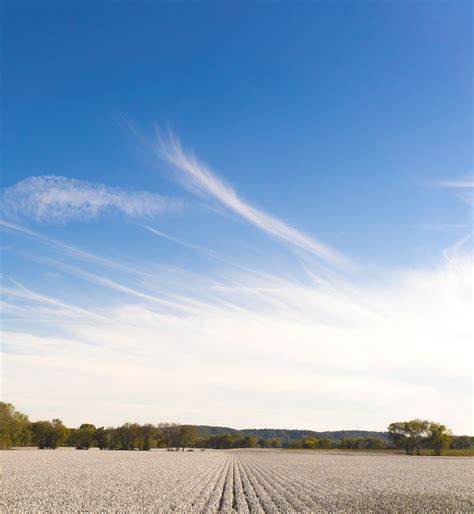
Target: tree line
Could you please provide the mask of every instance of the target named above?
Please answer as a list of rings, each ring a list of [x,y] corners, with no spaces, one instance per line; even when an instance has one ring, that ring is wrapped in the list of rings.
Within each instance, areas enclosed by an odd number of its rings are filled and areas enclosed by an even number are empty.
[[[441,455],[447,448],[466,449],[473,448],[474,438],[467,436],[454,436],[441,424],[427,421],[417,420],[392,423],[388,429],[389,440],[378,437],[344,437],[337,439],[323,438],[308,436],[288,441],[276,437],[266,438],[244,433],[237,432],[199,436],[196,426],[171,423],[150,424],[126,423],[117,427],[98,427],[87,422],[76,428],[67,428],[59,418],[48,421],[30,421],[28,416],[16,410],[13,405],[0,401],[0,448],[36,446],[41,449],[54,449],[61,446],[67,446],[79,449],[99,448],[103,450],[137,450],[146,451],[155,448],[165,448],[170,451],[182,451],[186,448],[208,449],[257,448],[329,449],[364,449],[403,448],[408,455],[419,454],[422,449],[432,449],[436,455]]]

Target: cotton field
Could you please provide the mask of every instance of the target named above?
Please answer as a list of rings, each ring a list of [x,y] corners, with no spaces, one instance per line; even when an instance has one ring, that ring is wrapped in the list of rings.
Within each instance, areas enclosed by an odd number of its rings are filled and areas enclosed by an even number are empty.
[[[471,486],[474,461],[470,458],[410,457],[395,455],[319,452],[295,452],[276,450],[261,450],[169,452],[163,451],[138,452],[102,451],[97,450],[81,451],[59,449],[54,451],[18,450],[0,452],[2,476],[1,512],[58,512],[206,512],[363,512],[371,511],[382,512],[432,511],[441,512],[474,512]]]

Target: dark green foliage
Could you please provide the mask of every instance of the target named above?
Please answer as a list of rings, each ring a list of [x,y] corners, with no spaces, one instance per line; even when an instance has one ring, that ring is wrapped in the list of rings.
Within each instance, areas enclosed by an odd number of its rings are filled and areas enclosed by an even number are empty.
[[[5,402],[0,402],[0,449],[4,449],[16,446],[27,446],[31,444],[31,425],[26,415],[16,411],[13,405]]]
[[[338,441],[338,447],[344,449],[379,449],[388,447],[386,441],[380,438],[372,437],[366,438],[343,438]]]
[[[318,443],[317,447],[323,449],[328,449],[332,447],[331,442],[332,441],[328,438],[323,438],[318,441]]]
[[[435,455],[441,455],[449,448],[452,437],[444,425],[437,423],[417,419],[409,421],[391,423],[388,429],[391,440],[396,447],[405,449],[407,455],[413,455],[414,450],[419,455],[422,448],[428,448],[433,449]]]
[[[158,441],[160,445],[166,447],[168,451],[176,451],[183,450],[187,447],[195,446],[194,445],[196,438],[196,428],[191,425],[180,425],[172,423],[161,423],[158,427]]]
[[[83,424],[77,429],[71,429],[68,439],[68,445],[74,446],[78,449],[88,449],[96,444],[95,440],[96,428],[93,424]]]
[[[30,422],[27,416],[16,411],[12,404],[0,402],[0,449],[33,444],[42,449],[53,449],[63,445],[73,446],[79,449],[89,449],[92,445],[104,450],[139,450],[146,451],[153,448],[162,447],[172,450],[183,450],[188,447],[224,449],[237,448],[267,448],[326,449],[332,448],[373,450],[387,448],[390,441],[396,448],[403,448],[410,456],[415,452],[420,455],[421,449],[432,449],[436,455],[441,455],[449,448],[460,450],[471,449],[474,445],[474,438],[469,436],[452,436],[444,425],[417,419],[409,421],[391,423],[387,432],[349,431],[320,432],[300,430],[262,429],[250,429],[238,430],[222,427],[184,425],[165,423],[155,426],[148,424],[127,423],[115,428],[96,427],[87,423],[76,429],[69,429],[59,420]]]
[[[425,446],[434,450],[435,455],[443,455],[450,446],[452,439],[445,426],[441,424],[431,422],[429,428],[429,436],[425,442]]]
[[[452,439],[451,443],[450,448],[455,449],[470,449],[474,448],[474,437],[470,436],[452,436]]]
[[[58,446],[62,446],[66,441],[70,432],[59,419],[54,419],[52,422],[48,421],[39,421],[31,424],[32,438],[33,444],[41,449],[56,449]]]
[[[388,442],[389,437],[387,432],[349,430],[320,432],[308,430],[266,429],[246,429],[238,430],[226,427],[222,427],[199,425],[196,428],[198,437],[207,437],[213,435],[235,434],[252,435],[256,437],[258,441],[264,440],[268,441],[273,440],[279,440],[283,447],[290,447],[292,441],[297,440],[301,441],[304,437],[313,437],[319,439],[327,439],[334,440],[346,437],[353,437],[360,438],[375,437],[380,438]]]
[[[202,437],[197,440],[196,445],[201,448],[225,449],[236,448],[254,448],[258,446],[261,447],[270,447],[271,442],[262,440],[258,441],[254,436],[236,433],[213,435],[206,437]]]

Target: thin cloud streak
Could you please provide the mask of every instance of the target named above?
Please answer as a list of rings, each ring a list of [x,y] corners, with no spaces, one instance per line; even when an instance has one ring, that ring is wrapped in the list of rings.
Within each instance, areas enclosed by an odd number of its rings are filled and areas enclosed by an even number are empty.
[[[26,217],[39,222],[55,222],[64,223],[71,220],[88,220],[97,218],[101,214],[116,211],[131,217],[142,217],[149,218],[167,211],[179,209],[181,204],[176,200],[169,199],[157,194],[141,191],[127,191],[89,182],[58,176],[36,176],[27,178],[4,190],[2,197],[2,210],[8,216],[15,216]]]
[[[240,424],[250,417],[256,425],[288,426],[297,418],[300,425],[322,429],[334,429],[349,425],[364,428],[383,428],[392,419],[404,416],[436,417],[442,411],[444,420],[457,431],[466,431],[467,423],[469,361],[457,357],[469,353],[472,329],[468,321],[472,304],[469,277],[473,267],[469,255],[458,253],[456,259],[436,269],[409,271],[387,278],[382,288],[367,286],[355,292],[349,283],[326,286],[288,282],[284,285],[250,275],[239,278],[244,286],[213,289],[216,298],[197,303],[193,294],[178,301],[182,305],[163,305],[160,298],[114,281],[86,273],[76,275],[81,279],[124,294],[111,304],[97,298],[106,319],[84,324],[82,307],[67,306],[72,317],[78,316],[77,323],[62,327],[61,335],[54,331],[5,330],[5,370],[18,370],[5,376],[13,397],[27,397],[33,413],[46,393],[51,399],[51,407],[65,409],[58,413],[69,423],[81,422],[82,413],[61,402],[61,395],[55,390],[59,376],[74,401],[87,391],[95,390],[97,411],[87,414],[99,423],[118,423],[116,403],[124,398],[149,402],[150,410],[132,412],[145,422],[160,416],[182,422]],[[33,306],[27,310],[30,319],[44,320],[44,310],[33,308],[38,303],[54,306],[62,301],[20,289],[18,293]],[[173,388],[173,405],[156,396],[156,390],[169,391],[170,384],[178,379],[184,390]],[[377,409],[377,421],[364,419],[362,406],[369,396]],[[32,394],[38,369],[49,370],[42,383],[41,392]],[[248,376],[258,376],[259,380],[251,386],[253,401],[249,401]],[[106,379],[116,394],[113,398],[100,385]],[[170,352],[179,358],[178,368],[170,366]],[[132,392],[123,389],[130,379],[136,384]],[[220,298],[241,308],[232,309],[220,302]],[[200,280],[194,287],[196,295],[203,285]],[[451,341],[452,348],[446,353],[446,340]],[[174,295],[173,289],[165,289],[162,294]],[[216,278],[207,277],[210,289]],[[258,410],[263,401],[266,407],[264,412]],[[59,308],[56,316],[61,319],[63,314]],[[212,418],[217,410],[221,419]]]
[[[462,179],[460,180],[439,180],[434,182],[434,186],[442,188],[452,189],[456,191],[459,198],[469,205],[469,206],[474,207],[474,180],[466,179]]]
[[[156,154],[169,163],[180,172],[179,178],[188,189],[197,194],[207,196],[212,198],[244,219],[268,234],[306,251],[330,263],[341,266],[346,266],[350,263],[347,258],[327,245],[290,226],[283,221],[264,212],[252,206],[240,198],[235,190],[223,181],[205,165],[199,161],[193,154],[187,154],[183,149],[179,140],[171,134],[165,139],[157,129],[157,137],[158,141],[155,147]]]
[[[239,264],[209,249],[205,249],[197,245],[172,236],[152,227],[143,225],[143,228],[153,234],[157,236],[173,242],[178,245],[188,248],[200,254],[233,267],[247,273],[250,273],[265,278],[270,278],[274,280],[282,280],[263,272]]]
[[[36,240],[65,254],[76,258],[83,261],[90,262],[103,266],[138,275],[147,277],[149,274],[143,271],[103,257],[80,249],[44,235],[23,226],[0,219],[0,227],[20,234]]]
[[[445,188],[464,189],[474,188],[474,181],[470,180],[442,180],[434,182],[436,183],[434,184],[439,187]]]

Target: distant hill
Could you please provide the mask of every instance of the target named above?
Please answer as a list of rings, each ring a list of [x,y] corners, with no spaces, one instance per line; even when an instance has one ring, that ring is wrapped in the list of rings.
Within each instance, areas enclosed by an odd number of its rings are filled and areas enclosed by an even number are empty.
[[[260,439],[270,439],[277,438],[286,441],[298,440],[304,437],[313,437],[320,438],[339,439],[347,437],[355,438],[378,437],[388,440],[388,432],[353,430],[325,431],[321,432],[311,430],[289,429],[245,429],[239,430],[228,427],[224,427],[200,425],[195,427],[199,436],[204,437],[212,435],[217,435],[237,433],[248,435],[252,435]]]

